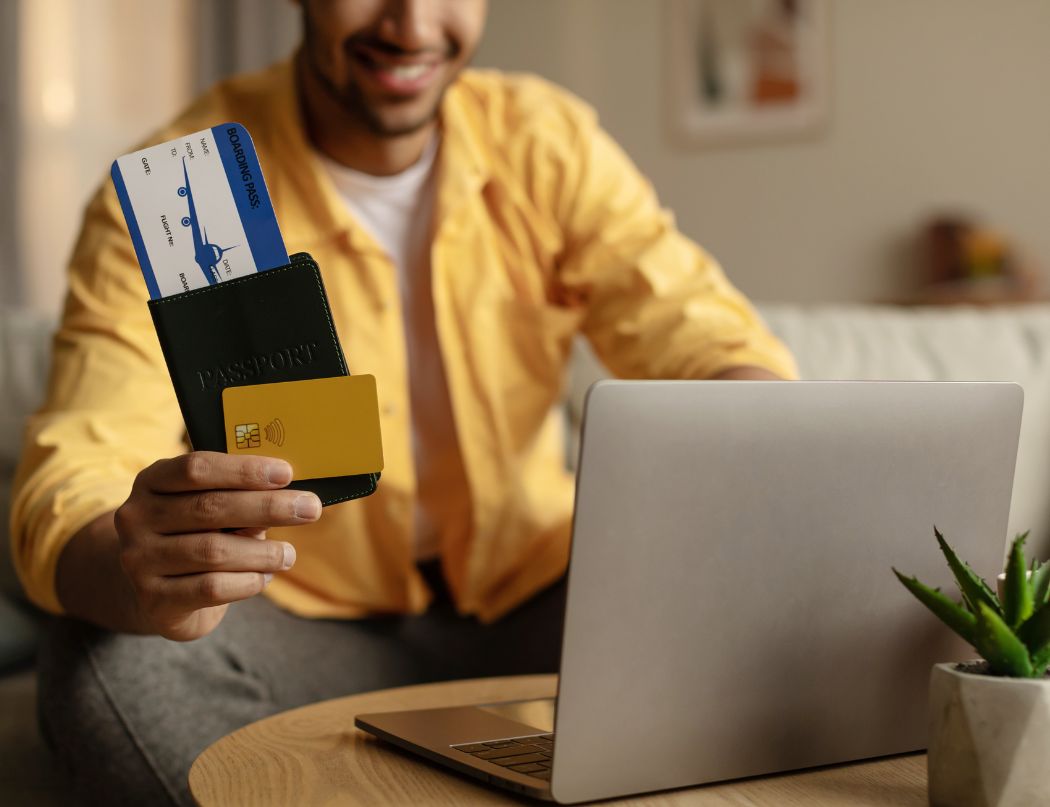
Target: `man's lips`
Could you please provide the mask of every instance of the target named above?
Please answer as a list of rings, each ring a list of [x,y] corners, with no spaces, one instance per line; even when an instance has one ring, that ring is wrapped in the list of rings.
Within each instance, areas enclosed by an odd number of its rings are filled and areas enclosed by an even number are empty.
[[[358,45],[351,49],[351,54],[366,79],[388,94],[410,96],[418,94],[427,89],[436,78],[445,61],[444,55],[433,51],[419,54],[395,53],[369,45]]]

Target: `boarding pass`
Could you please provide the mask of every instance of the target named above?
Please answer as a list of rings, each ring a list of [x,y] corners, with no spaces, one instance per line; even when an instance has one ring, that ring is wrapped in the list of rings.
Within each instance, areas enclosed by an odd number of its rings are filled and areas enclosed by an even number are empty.
[[[288,264],[289,260],[250,134],[238,123],[226,123],[119,157],[113,164],[111,174],[151,299],[157,299]]]

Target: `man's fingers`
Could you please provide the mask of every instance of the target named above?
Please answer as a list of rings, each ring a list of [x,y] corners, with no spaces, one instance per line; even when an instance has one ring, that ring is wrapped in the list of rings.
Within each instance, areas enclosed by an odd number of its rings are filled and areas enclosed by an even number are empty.
[[[321,503],[316,494],[295,490],[253,491],[212,490],[160,497],[164,504],[150,515],[149,524],[155,532],[166,534],[175,534],[216,531],[235,527],[241,529],[293,526],[316,521],[321,515]]]
[[[292,480],[292,467],[281,459],[257,456],[235,456],[218,452],[197,451],[177,457],[156,462],[140,474],[140,480],[154,493],[167,493],[227,489],[254,490],[270,490],[286,486]]]
[[[252,572],[211,572],[205,573],[161,578],[157,584],[157,598],[162,599],[164,611],[189,612],[212,606],[221,605],[249,598],[261,592],[269,582],[271,575]]]
[[[295,549],[291,544],[277,541],[263,541],[255,538],[223,533],[207,532],[195,534],[164,536],[158,538],[152,550],[152,566],[156,574],[167,576],[209,572],[246,572],[273,573],[287,570],[294,564],[296,557]]]
[[[265,540],[267,536],[267,532],[265,528],[244,528],[240,529],[232,530],[232,534],[253,538],[259,540]]]

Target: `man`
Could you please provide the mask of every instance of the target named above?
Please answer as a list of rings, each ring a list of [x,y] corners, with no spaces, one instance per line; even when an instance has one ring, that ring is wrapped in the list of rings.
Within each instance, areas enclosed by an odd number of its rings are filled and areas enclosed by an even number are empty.
[[[325,697],[436,678],[555,670],[572,500],[555,406],[572,335],[582,331],[608,365],[621,376],[764,379],[792,376],[793,362],[707,255],[677,232],[646,184],[581,103],[535,78],[462,71],[480,39],[485,0],[303,0],[304,42],[293,62],[218,85],[153,142],[232,120],[245,124],[255,140],[286,241],[293,251],[310,251],[322,267],[336,325],[352,370],[377,375],[387,467],[375,496],[325,509],[312,494],[284,489],[294,471],[283,461],[184,450],[182,421],[146,307],[147,296],[112,187],[106,184],[91,203],[72,261],[67,307],[56,340],[48,402],[31,421],[14,499],[13,538],[17,565],[30,596],[44,608],[76,619],[59,619],[41,661],[41,715],[46,734],[86,796],[108,803],[189,802],[185,774],[197,752],[235,727],[281,709]]]

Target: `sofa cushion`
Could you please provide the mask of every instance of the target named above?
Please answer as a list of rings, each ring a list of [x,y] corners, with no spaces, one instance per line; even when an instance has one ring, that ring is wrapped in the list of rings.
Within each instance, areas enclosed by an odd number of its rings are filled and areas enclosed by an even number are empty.
[[[28,668],[15,674],[0,677],[0,754],[0,804],[24,807],[53,807],[81,803],[71,784],[50,753],[39,730],[36,714],[36,679],[32,670]]]
[[[39,634],[45,618],[41,613],[36,611],[28,604],[15,602],[6,596],[0,594],[0,674],[19,667],[30,661],[35,653]]]
[[[34,411],[42,401],[49,365],[51,339],[54,323],[52,318],[35,311],[0,311],[0,468],[10,469],[16,464],[20,449],[23,428],[26,416]]]
[[[20,596],[21,590],[12,567],[9,534],[10,485],[19,454],[25,420],[40,404],[43,397],[48,370],[53,319],[34,311],[0,311],[0,540],[4,541],[0,555],[0,595]],[[8,627],[0,618],[0,633]]]

